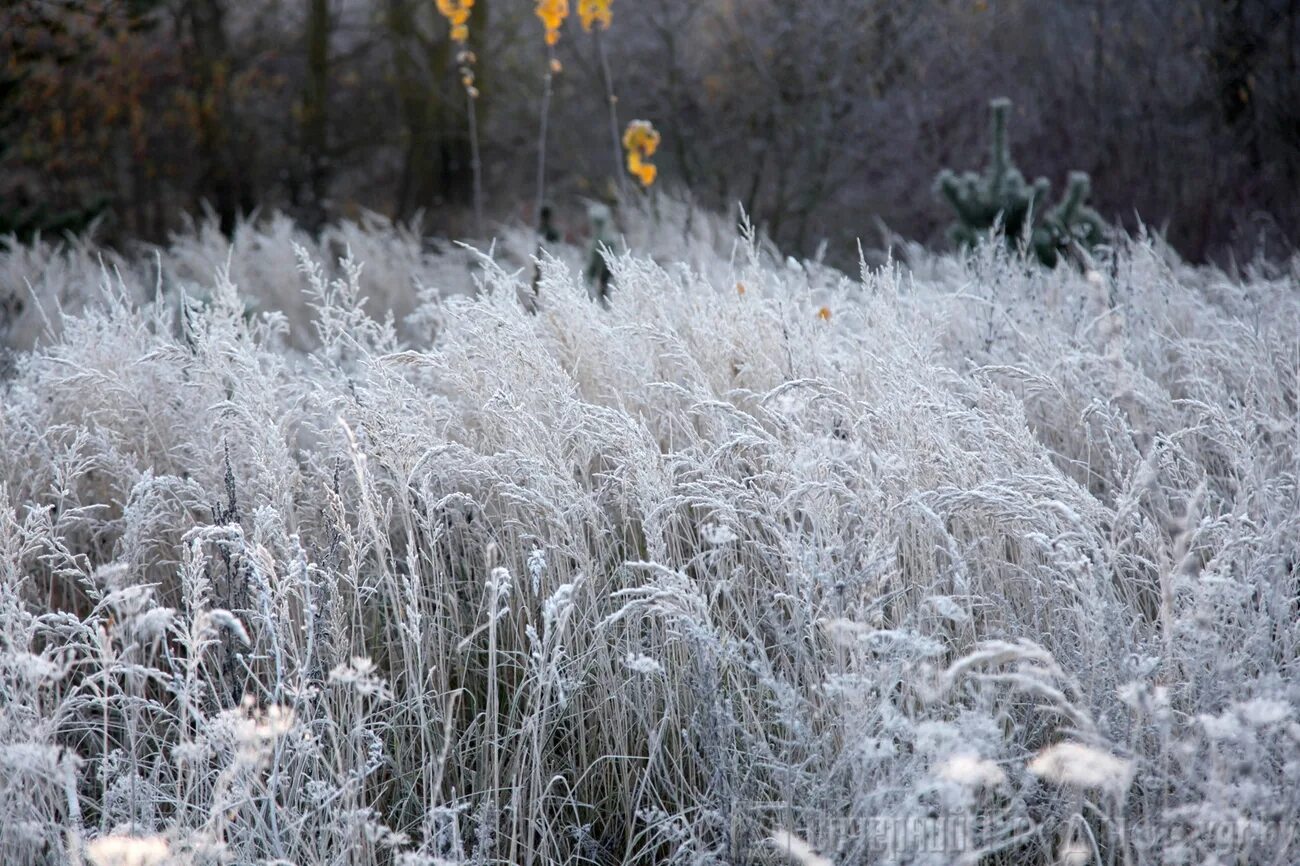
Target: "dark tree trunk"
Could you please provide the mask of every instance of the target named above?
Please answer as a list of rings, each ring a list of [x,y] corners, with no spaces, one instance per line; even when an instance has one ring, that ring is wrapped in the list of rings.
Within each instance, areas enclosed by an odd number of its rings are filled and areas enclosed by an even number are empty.
[[[312,230],[318,229],[326,219],[325,201],[327,194],[330,168],[328,132],[329,115],[328,107],[330,64],[329,50],[332,25],[329,0],[310,0],[306,29],[306,46],[307,68],[301,126],[303,152],[307,177],[308,200],[305,221]]]
[[[230,92],[231,62],[224,24],[224,11],[221,0],[193,0],[188,6],[188,20],[194,47],[193,59],[197,100],[199,157],[201,164],[199,192],[216,210],[223,233],[231,235],[239,217],[252,209],[255,204],[250,177],[240,166],[244,161],[236,151],[236,121],[231,106]]]

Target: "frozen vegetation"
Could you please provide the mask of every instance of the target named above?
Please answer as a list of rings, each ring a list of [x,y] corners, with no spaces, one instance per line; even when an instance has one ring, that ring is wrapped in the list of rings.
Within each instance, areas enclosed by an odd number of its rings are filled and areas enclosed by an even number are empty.
[[[1299,265],[1239,279],[1184,265],[1154,241],[1129,241],[1087,270],[1030,266],[993,247],[962,259],[900,249],[901,261],[849,275],[781,255],[666,200],[631,227],[608,310],[589,299],[582,250],[561,245],[542,262],[535,303],[529,233],[509,233],[490,258],[456,246],[435,249],[380,223],[335,227],[314,243],[282,221],[242,228],[232,247],[202,225],[159,251],[127,255],[45,243],[0,254],[9,353],[0,373],[0,861],[15,864],[715,864],[798,861],[808,864],[1278,864],[1293,862],[1300,809],[1300,292]]]

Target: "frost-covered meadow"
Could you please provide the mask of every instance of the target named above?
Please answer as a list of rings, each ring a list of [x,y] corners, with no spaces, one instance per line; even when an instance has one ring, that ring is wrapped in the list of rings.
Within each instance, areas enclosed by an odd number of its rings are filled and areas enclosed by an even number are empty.
[[[157,251],[126,255],[47,243],[0,253],[0,295],[9,292],[0,387],[0,861],[16,864],[738,864],[802,859],[806,864],[1283,864],[1295,861],[1300,800],[1300,265],[1239,279],[1184,265],[1156,241],[1128,241],[1087,270],[1030,266],[992,248],[961,258],[900,249],[900,261],[850,274],[787,259],[713,219],[667,202],[629,228],[608,310],[589,299],[582,250],[561,245],[543,263],[534,302],[530,231],[508,232],[490,258],[372,223],[331,228],[315,243],[282,220],[241,228],[232,245],[202,225]]]

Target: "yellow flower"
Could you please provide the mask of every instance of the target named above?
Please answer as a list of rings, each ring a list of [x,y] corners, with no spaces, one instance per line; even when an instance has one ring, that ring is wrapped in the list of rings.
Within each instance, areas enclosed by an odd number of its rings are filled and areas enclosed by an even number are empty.
[[[579,15],[584,31],[590,32],[595,24],[599,24],[601,29],[608,30],[612,22],[611,0],[579,0]]]
[[[640,152],[634,150],[629,152],[627,165],[628,171],[639,179],[643,186],[647,187],[652,185],[657,175],[657,169],[654,165],[644,161]]]
[[[627,150],[640,152],[643,156],[648,158],[654,154],[661,140],[660,135],[649,121],[635,120],[628,124],[623,137],[623,144]]]
[[[831,311],[828,306],[823,306],[818,309],[817,313],[818,317],[824,321],[829,321],[831,317]]]
[[[657,176],[657,168],[646,161],[656,152],[661,137],[651,123],[643,120],[635,120],[628,124],[623,137],[623,144],[628,153],[627,158],[627,167],[629,172],[638,178],[645,188],[653,184]]]
[[[451,24],[451,39],[457,43],[464,44],[468,39],[469,32],[468,23],[474,0],[436,0],[437,11]]]
[[[548,46],[553,46],[558,43],[560,29],[569,13],[568,0],[537,0],[535,13],[544,25],[545,31],[545,41]]]

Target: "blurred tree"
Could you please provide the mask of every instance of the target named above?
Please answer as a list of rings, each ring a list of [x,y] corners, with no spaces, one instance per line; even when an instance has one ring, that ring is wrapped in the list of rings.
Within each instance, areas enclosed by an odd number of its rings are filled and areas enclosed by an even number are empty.
[[[153,62],[163,74],[168,67],[167,58],[150,49],[147,37],[156,3],[149,0],[115,3],[92,0],[75,0],[66,4],[22,4],[0,10],[0,42],[7,60],[0,74],[0,166],[7,168],[0,190],[6,204],[0,217],[0,230],[28,236],[38,231],[78,231],[110,207],[118,223],[127,231],[143,231],[142,189],[150,129],[147,121],[145,67]]]
[[[319,228],[327,216],[325,202],[330,171],[329,132],[330,48],[332,23],[329,0],[310,0],[307,13],[306,44],[307,69],[302,108],[301,126],[302,148],[305,159],[308,182],[307,225],[313,229]]]
[[[914,190],[984,140],[974,107],[996,92],[1015,99],[1019,158],[1032,173],[1059,177],[1075,165],[1091,173],[1096,205],[1115,223],[1161,225],[1174,245],[1193,258],[1253,251],[1262,233],[1294,246],[1300,236],[1300,0],[1092,0],[1074,3],[1021,0],[821,0],[643,0],[616,6],[615,26],[601,36],[617,81],[621,116],[650,118],[664,132],[663,183],[684,183],[704,205],[725,208],[741,202],[788,252],[807,255],[829,240],[831,261],[853,266],[857,238],[870,235],[877,219],[906,236],[939,241],[945,218],[942,206]],[[404,219],[424,210],[429,228],[452,233],[464,224],[473,189],[464,97],[446,27],[429,0],[33,0],[0,5],[0,212],[33,211],[22,222],[78,225],[104,205],[103,230],[113,236],[159,238],[206,200],[227,230],[254,205],[285,207],[310,226],[369,207]],[[486,189],[496,194],[496,215],[522,216],[531,177],[541,76],[545,61],[532,4],[478,1],[471,22]],[[550,190],[562,225],[578,195],[592,195],[609,176],[608,109],[590,40],[565,38],[557,48],[565,71],[555,79]]]
[[[1240,137],[1252,167],[1258,168],[1260,161],[1259,143],[1255,126],[1255,102],[1256,58],[1263,45],[1262,34],[1257,33],[1247,17],[1248,0],[1220,0],[1214,42],[1210,53],[1214,76],[1217,86],[1220,109],[1224,123]]]
[[[246,172],[241,170],[242,129],[232,106],[231,86],[233,69],[225,28],[225,9],[221,0],[186,0],[184,21],[193,50],[190,54],[192,77],[191,111],[197,138],[201,171],[197,192],[215,208],[223,233],[231,234],[238,218],[256,206],[256,196]]]
[[[402,127],[402,168],[395,207],[397,218],[406,219],[445,203],[464,205],[472,200],[471,155],[464,113],[463,93],[451,75],[455,69],[455,48],[430,2],[423,0],[386,0],[386,19],[393,60],[393,76]],[[488,0],[478,0],[471,13],[469,50],[480,53],[489,8]],[[483,65],[479,66],[479,114],[485,114],[492,98],[483,81]]]

